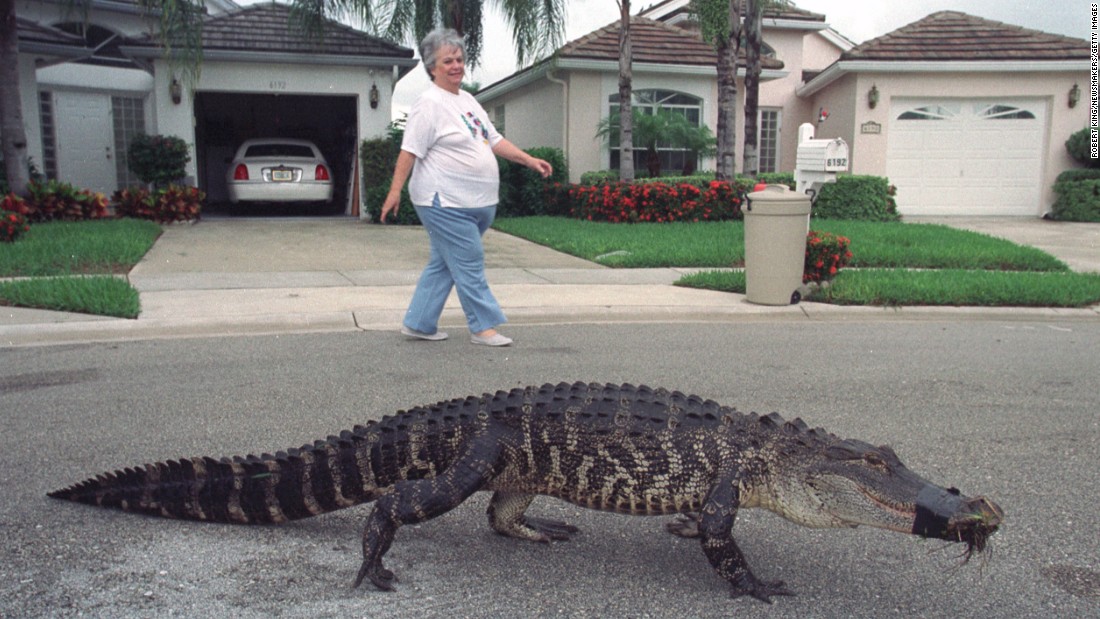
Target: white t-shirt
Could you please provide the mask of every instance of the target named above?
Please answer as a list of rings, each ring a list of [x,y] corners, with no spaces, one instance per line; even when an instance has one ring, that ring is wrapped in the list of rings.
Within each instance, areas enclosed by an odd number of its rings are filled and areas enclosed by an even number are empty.
[[[491,149],[503,139],[491,123],[487,113],[471,94],[460,90],[457,96],[433,84],[415,102],[408,116],[401,149],[417,156],[411,175],[409,189],[412,203],[419,206],[431,206],[437,193],[442,207],[471,208],[493,206],[499,202],[499,175],[496,159]]]

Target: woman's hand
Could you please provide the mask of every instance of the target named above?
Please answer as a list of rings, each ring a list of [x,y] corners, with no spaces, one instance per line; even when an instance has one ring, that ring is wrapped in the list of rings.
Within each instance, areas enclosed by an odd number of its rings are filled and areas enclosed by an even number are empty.
[[[380,223],[385,223],[388,216],[391,212],[396,216],[400,203],[400,190],[396,194],[391,191],[384,200],[382,207],[380,218]]]
[[[517,147],[506,139],[502,139],[497,145],[492,148],[494,154],[532,169],[539,173],[543,178],[547,178],[552,174],[553,170],[552,165],[546,161],[532,156]]]
[[[553,171],[552,165],[548,162],[542,159],[531,157],[529,162],[528,160],[525,165],[539,173],[544,178],[549,178]]]

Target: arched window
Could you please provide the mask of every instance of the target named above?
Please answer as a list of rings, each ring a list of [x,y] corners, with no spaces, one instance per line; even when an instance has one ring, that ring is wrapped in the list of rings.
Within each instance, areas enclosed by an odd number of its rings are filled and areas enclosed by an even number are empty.
[[[649,89],[632,91],[632,106],[644,114],[652,115],[660,108],[682,114],[688,121],[696,126],[702,126],[702,99],[685,93],[659,89]],[[666,143],[658,142],[657,147],[662,172],[678,173],[686,169],[693,170],[699,165],[698,154],[687,149],[673,147]],[[610,169],[615,170],[619,168],[620,160],[619,138],[618,132],[613,130],[609,138],[610,156]],[[634,164],[636,170],[645,170],[647,153],[643,145],[639,144],[635,135]],[[616,92],[608,97],[608,115],[617,113],[619,105],[619,96]]]

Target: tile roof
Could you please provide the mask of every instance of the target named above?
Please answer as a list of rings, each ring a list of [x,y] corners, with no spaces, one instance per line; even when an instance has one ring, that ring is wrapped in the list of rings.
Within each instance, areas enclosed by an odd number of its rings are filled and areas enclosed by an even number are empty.
[[[17,35],[19,42],[33,42],[45,44],[52,44],[85,48],[85,40],[81,37],[16,15]]]
[[[275,2],[247,6],[241,9],[206,18],[203,24],[203,50],[208,51],[225,51],[316,54],[352,56],[376,56],[402,58],[412,58],[414,51],[331,20],[325,19],[322,39],[312,41],[292,26],[290,6]],[[143,37],[137,45],[149,46],[156,44],[151,37]]]
[[[701,39],[696,32],[641,17],[631,17],[632,60],[636,63],[655,63],[673,65],[692,65],[715,66],[716,54],[713,47]],[[604,27],[567,43],[557,51],[557,56],[563,58],[619,61],[619,35],[621,22],[617,20]],[[762,58],[763,69],[781,69],[784,63],[774,58]],[[739,65],[744,66],[744,50],[739,58]]]
[[[773,6],[765,7],[763,14],[764,19],[800,20],[825,22],[825,15],[811,12],[790,4],[786,6]],[[653,15],[659,13],[658,17],[663,20],[667,19],[672,16],[690,14],[689,4],[675,0],[664,0],[648,7],[644,7],[637,13]],[[741,0],[742,16],[744,13],[747,0]],[[667,6],[667,11],[659,12]]]
[[[1088,41],[997,22],[955,11],[940,11],[874,39],[865,42],[843,53],[840,60],[905,61],[1068,60],[1088,58],[1091,52]]]

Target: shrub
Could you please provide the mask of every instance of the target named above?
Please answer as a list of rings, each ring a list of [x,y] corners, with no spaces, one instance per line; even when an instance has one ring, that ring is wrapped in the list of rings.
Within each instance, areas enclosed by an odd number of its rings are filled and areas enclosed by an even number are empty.
[[[1100,222],[1100,169],[1084,169],[1068,170],[1060,174],[1054,186],[1054,190],[1057,196],[1052,208],[1052,218],[1065,221]]]
[[[580,180],[580,185],[592,185],[612,183],[618,182],[619,178],[619,174],[617,170],[597,170],[595,171],[589,171],[582,174]]]
[[[774,172],[770,173],[761,173],[757,175],[757,181],[767,184],[772,184],[785,185],[794,190],[796,186],[793,172]]]
[[[1091,128],[1086,128],[1074,133],[1073,133],[1065,143],[1067,151],[1074,159],[1083,165],[1092,168],[1096,168],[1100,167],[1100,159],[1093,159],[1091,155]]]
[[[823,186],[814,204],[812,216],[821,219],[840,219],[874,221],[900,221],[893,195],[897,192],[884,177],[860,175],[840,175],[835,183],[829,183]]]
[[[851,259],[850,242],[848,238],[830,233],[810,230],[807,237],[803,278],[803,282],[823,282],[832,279],[840,269],[846,267]]]
[[[547,201],[547,187],[567,182],[568,176],[568,166],[564,154],[560,149],[548,147],[536,147],[524,151],[533,156],[548,161],[554,169],[549,179],[544,179],[535,171],[522,165],[498,158],[500,170],[500,200],[497,212],[497,217],[543,215],[565,215],[568,211],[562,208],[557,201]]]
[[[362,141],[360,147],[360,155],[362,187],[366,189],[374,187],[384,187],[388,189],[389,185],[392,180],[394,168],[399,151],[400,143],[390,138],[378,138]]]
[[[128,146],[127,163],[129,169],[145,183],[161,187],[183,178],[186,172],[186,165],[190,160],[189,147],[183,139],[173,136],[151,135],[142,134],[135,137]]]
[[[16,240],[30,229],[25,216],[19,213],[4,210],[0,209],[0,242],[6,242],[10,243]]]
[[[11,212],[26,216],[30,215],[31,211],[25,200],[16,194],[8,192],[0,202],[0,211],[4,211]]]
[[[199,219],[205,194],[194,187],[171,184],[167,187],[153,192],[141,187],[135,187],[116,191],[112,197],[112,202],[115,206],[116,213],[120,216],[151,220],[160,223],[166,223]]]
[[[604,184],[592,186],[576,185],[570,189],[571,216],[587,220],[620,223],[692,221],[714,221],[740,218],[741,205],[744,201],[748,180],[739,182],[712,181],[703,189],[691,184],[683,183],[672,185],[661,182]]]
[[[44,221],[55,220],[76,221],[109,217],[107,198],[102,194],[75,188],[71,184],[50,180],[42,182],[31,182],[28,186],[28,197],[25,202],[28,211],[26,215],[32,221]]]

